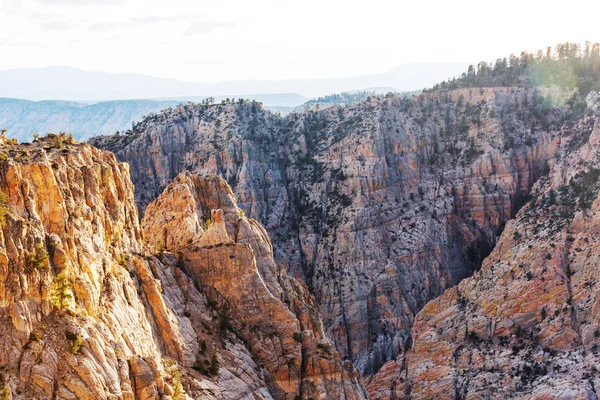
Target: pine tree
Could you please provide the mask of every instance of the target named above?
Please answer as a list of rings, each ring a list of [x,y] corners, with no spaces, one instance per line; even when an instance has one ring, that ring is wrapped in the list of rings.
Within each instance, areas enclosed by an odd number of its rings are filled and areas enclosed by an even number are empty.
[[[73,288],[71,283],[67,277],[64,273],[59,273],[54,279],[52,284],[51,299],[52,303],[60,310],[62,310],[67,307],[73,298],[72,291]]]

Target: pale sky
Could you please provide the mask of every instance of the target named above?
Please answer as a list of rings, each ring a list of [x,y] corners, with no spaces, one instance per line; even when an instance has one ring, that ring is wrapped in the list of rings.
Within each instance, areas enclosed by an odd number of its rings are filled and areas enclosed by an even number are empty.
[[[210,0],[0,0],[0,70],[25,67],[64,65],[89,70],[119,73],[132,72],[191,81],[213,82],[227,80],[259,79],[318,78],[340,77],[384,72],[401,63],[424,62],[473,62],[491,60],[524,50],[534,50],[565,41],[600,41],[600,1],[592,0],[533,1],[523,0],[484,1],[458,0],[453,1],[331,0]]]

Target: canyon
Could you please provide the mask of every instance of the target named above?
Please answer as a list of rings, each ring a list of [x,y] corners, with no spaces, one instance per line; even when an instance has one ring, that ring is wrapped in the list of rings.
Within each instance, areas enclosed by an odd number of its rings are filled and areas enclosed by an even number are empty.
[[[326,328],[342,355],[350,358],[363,375],[373,375],[384,363],[397,357],[407,346],[415,316],[425,304],[478,269],[483,258],[491,251],[503,226],[524,203],[534,182],[547,169],[547,162],[558,147],[557,131],[563,117],[561,109],[542,109],[540,94],[530,89],[490,88],[458,90],[442,94],[425,94],[412,98],[372,98],[354,106],[291,115],[282,119],[261,110],[257,103],[220,105],[209,107],[183,107],[141,122],[137,129],[125,135],[93,139],[92,144],[114,152],[118,159],[129,163],[140,213],[180,171],[221,176],[229,182],[241,208],[263,224],[273,239],[276,259],[285,265],[289,273],[304,280],[318,301]]]
[[[254,101],[180,105],[146,117],[128,131],[80,143],[65,134],[51,134],[27,144],[0,136],[0,317],[3,321],[0,337],[0,398],[247,399],[338,399],[597,398],[600,333],[596,245],[600,160],[600,98],[598,91],[557,85],[479,85],[497,78],[483,68],[413,96],[372,96],[352,105],[317,107],[281,117]]]

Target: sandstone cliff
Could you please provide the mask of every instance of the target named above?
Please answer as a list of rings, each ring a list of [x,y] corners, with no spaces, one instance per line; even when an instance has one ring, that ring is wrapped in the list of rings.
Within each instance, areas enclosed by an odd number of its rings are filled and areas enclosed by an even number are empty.
[[[584,117],[566,125],[560,133],[561,146],[549,174],[540,179],[533,188],[531,199],[508,224],[493,252],[485,261],[481,270],[426,305],[416,318],[413,330],[414,345],[407,355],[385,365],[368,387],[373,398],[391,399],[472,398],[497,398],[550,399],[567,398],[596,399],[600,385],[599,362],[600,329],[598,292],[600,277],[597,265],[600,161],[600,117],[597,111],[597,95],[593,92],[588,98],[588,108]]]
[[[166,243],[157,250],[155,234],[164,232],[150,223],[152,216],[147,212],[143,231],[140,226],[127,164],[117,162],[112,154],[61,136],[50,135],[31,144],[20,144],[0,136],[0,320],[0,389],[4,397],[16,399],[178,399],[191,398],[216,399],[249,398],[253,399],[336,398],[360,399],[366,397],[349,365],[344,365],[323,334],[314,303],[304,285],[290,278],[272,260],[268,236],[259,224],[239,216],[227,185],[217,179],[181,178],[193,180],[196,186],[212,187],[195,209],[179,210],[178,218],[188,221],[211,212],[214,205],[223,205],[214,215],[216,234],[181,228],[181,240],[194,246],[192,250],[181,249],[181,256],[166,251]],[[235,212],[240,232],[229,241],[221,223],[231,220],[230,210]],[[279,271],[263,280],[257,267]],[[229,293],[226,278],[239,285],[240,292]],[[155,205],[156,213],[168,212]]]
[[[15,145],[2,138],[0,190],[5,194],[4,215],[0,239],[0,296],[2,325],[0,357],[2,384],[16,398],[107,398],[110,394],[128,398],[149,391],[166,390],[168,386],[164,380],[152,379],[150,386],[148,376],[160,377],[166,373],[159,357],[158,342],[153,339],[151,324],[137,293],[142,287],[135,277],[135,266],[144,267],[136,254],[142,250],[141,237],[127,165],[116,162],[113,155],[87,146],[74,145],[57,136],[29,145]],[[173,317],[165,310],[165,318]]]
[[[360,399],[367,395],[361,389],[351,364],[343,364],[339,355],[324,334],[315,303],[305,285],[287,275],[285,269],[275,263],[270,241],[265,230],[257,221],[247,218],[237,206],[232,191],[224,180],[217,177],[203,178],[184,172],[176,178],[160,197],[148,206],[142,224],[148,242],[158,248],[163,247],[177,254],[179,265],[210,298],[221,317],[221,330],[230,330],[242,341],[265,369],[272,381],[270,391],[277,398],[293,398],[302,394],[302,398],[325,399]]]
[[[327,331],[342,355],[349,357],[363,374],[370,375],[406,349],[415,315],[426,303],[478,269],[505,223],[525,201],[533,182],[547,170],[546,162],[558,148],[557,133],[563,122],[564,110],[542,108],[541,94],[531,89],[497,88],[477,89],[425,94],[411,99],[393,98],[369,99],[355,106],[337,107],[279,118],[252,104],[184,107],[143,121],[129,136],[96,138],[92,144],[114,151],[119,160],[129,162],[140,211],[159,194],[174,177],[183,170],[220,175],[230,183],[241,208],[264,225],[273,239],[275,259],[294,275],[305,280],[318,301]]]

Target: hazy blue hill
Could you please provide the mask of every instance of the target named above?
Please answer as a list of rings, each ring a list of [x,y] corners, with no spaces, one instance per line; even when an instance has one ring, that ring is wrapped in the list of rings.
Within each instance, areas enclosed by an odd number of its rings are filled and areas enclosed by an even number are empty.
[[[227,99],[243,97],[261,102],[266,109],[284,114],[314,108],[318,104],[323,108],[336,104],[344,105],[361,101],[369,95],[423,88],[457,74],[464,69],[464,64],[403,64],[385,73],[342,78],[268,81],[237,81],[209,84],[158,78],[137,74],[116,74],[86,71],[67,67],[54,67],[0,71],[0,96],[6,97],[0,100],[0,127],[8,128],[8,136],[30,141],[33,131],[42,134],[62,131],[74,134],[77,139],[84,140],[92,136],[110,134],[130,128],[132,122],[141,120],[144,115],[190,101],[199,102],[211,95],[217,103]],[[342,93],[334,96],[315,97],[329,93]],[[18,98],[38,100],[42,101],[19,100]],[[58,98],[62,100],[41,100]],[[95,101],[109,99],[102,102]]]
[[[50,132],[62,132],[73,133],[77,139],[84,140],[92,136],[103,134],[111,134],[131,127],[132,122],[142,119],[144,115],[177,105],[181,101],[126,100],[102,102],[89,105],[82,103],[63,101],[42,101],[36,102],[27,100],[2,98],[0,102],[0,126],[8,128],[8,136],[17,138],[21,141],[27,141],[31,140],[33,132],[44,134]]]
[[[62,132],[73,133],[78,140],[85,140],[92,136],[111,134],[129,129],[134,121],[139,121],[147,114],[160,111],[190,101],[199,102],[206,98],[204,95],[153,100],[122,100],[108,101],[89,104],[80,102],[53,100],[34,101],[11,98],[0,98],[0,127],[8,128],[8,136],[16,138],[22,141],[31,139],[33,132],[44,134],[51,132]],[[283,93],[281,94],[260,94],[243,96],[263,103],[266,108],[277,112],[281,108],[290,110],[307,101],[306,97],[293,93]],[[215,96],[215,102],[219,103],[229,98],[237,98],[241,96]]]
[[[88,71],[62,66],[51,66],[43,68],[26,68],[0,71],[0,96],[35,100],[58,99],[80,101],[108,101],[116,99],[138,99],[202,94],[202,86],[172,79],[157,78],[140,74],[115,74],[103,72]]]

